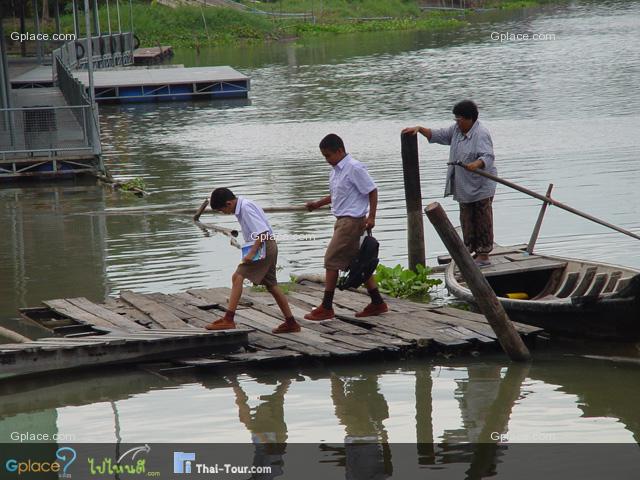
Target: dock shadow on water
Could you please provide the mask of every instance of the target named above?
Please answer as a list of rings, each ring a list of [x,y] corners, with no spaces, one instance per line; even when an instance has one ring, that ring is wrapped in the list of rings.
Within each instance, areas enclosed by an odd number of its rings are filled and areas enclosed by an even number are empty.
[[[218,374],[190,369],[161,375],[151,370],[121,368],[47,377],[28,377],[0,383],[0,434],[4,443],[19,444],[17,436],[35,432],[58,436],[58,445],[73,444],[77,451],[126,451],[125,445],[150,443],[157,454],[164,448],[153,443],[169,443],[173,450],[195,451],[199,461],[208,457],[241,459],[249,465],[271,465],[271,478],[329,478],[415,478],[416,474],[445,478],[520,478],[523,459],[536,459],[547,468],[552,462],[555,473],[588,478],[606,474],[615,458],[617,472],[628,473],[640,462],[637,444],[640,439],[640,413],[635,405],[639,386],[621,379],[637,373],[638,364],[619,364],[612,368],[610,362],[570,356],[562,363],[541,358],[531,365],[505,364],[495,358],[478,361],[408,361],[401,364],[355,362],[351,366],[311,367],[294,370],[257,370],[247,373]],[[589,375],[575,376],[577,370],[589,371]],[[529,473],[541,474],[534,463]],[[614,445],[622,439],[630,443]],[[609,394],[614,387],[619,394]]]

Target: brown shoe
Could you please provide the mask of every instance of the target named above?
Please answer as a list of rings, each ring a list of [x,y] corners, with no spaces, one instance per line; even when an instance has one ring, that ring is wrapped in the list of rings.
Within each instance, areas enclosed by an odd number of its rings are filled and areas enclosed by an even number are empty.
[[[295,321],[286,321],[280,324],[279,326],[272,330],[272,333],[278,334],[287,333],[293,333],[300,332],[301,328],[299,324]]]
[[[371,303],[365,307],[362,311],[355,314],[355,317],[364,317],[380,315],[380,314],[388,312],[388,305],[385,303],[379,304],[375,304]]]
[[[230,319],[226,316],[213,322],[205,326],[205,329],[210,330],[220,330],[235,329],[236,327],[234,320]]]
[[[309,313],[304,316],[305,319],[314,321],[318,321],[331,319],[335,317],[334,309],[326,309],[321,305],[315,308]]]

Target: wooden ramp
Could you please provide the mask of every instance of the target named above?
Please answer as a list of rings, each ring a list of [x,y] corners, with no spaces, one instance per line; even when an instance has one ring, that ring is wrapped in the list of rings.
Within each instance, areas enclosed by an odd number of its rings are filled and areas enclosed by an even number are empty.
[[[304,328],[298,333],[275,335],[270,332],[283,320],[274,299],[267,293],[246,289],[235,317],[239,329],[215,332],[206,331],[203,326],[223,316],[229,292],[229,288],[195,289],[176,294],[120,292],[120,298],[110,298],[100,306],[84,298],[61,299],[44,301],[45,307],[20,310],[25,318],[46,328],[55,336],[28,343],[0,345],[0,370],[14,375],[119,362],[137,362],[152,359],[170,359],[175,368],[186,367],[213,368],[265,365],[277,362],[338,360],[374,355],[402,355],[418,353],[463,353],[483,347],[497,347],[496,337],[484,316],[450,307],[386,298],[391,311],[378,317],[356,318],[354,314],[369,302],[369,296],[359,291],[336,292],[335,301],[336,319],[318,322],[304,321],[303,315],[320,303],[324,289],[323,285],[307,281],[292,287],[288,294],[292,311]],[[517,330],[525,337],[534,336],[540,329],[516,323]]]

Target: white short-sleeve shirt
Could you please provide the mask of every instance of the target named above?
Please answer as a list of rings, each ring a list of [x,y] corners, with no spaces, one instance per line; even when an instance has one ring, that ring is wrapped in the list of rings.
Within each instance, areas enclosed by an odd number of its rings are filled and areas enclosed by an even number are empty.
[[[238,197],[235,210],[235,216],[240,224],[241,230],[245,243],[254,243],[258,234],[267,232],[273,236],[273,231],[267,218],[263,210],[257,204],[252,201],[242,197]]]
[[[376,189],[376,185],[367,170],[366,166],[362,163],[352,158],[348,153],[340,162],[333,167],[330,176],[330,188],[332,209],[332,213],[337,217],[347,216],[359,218],[367,215],[369,204],[368,194]]]

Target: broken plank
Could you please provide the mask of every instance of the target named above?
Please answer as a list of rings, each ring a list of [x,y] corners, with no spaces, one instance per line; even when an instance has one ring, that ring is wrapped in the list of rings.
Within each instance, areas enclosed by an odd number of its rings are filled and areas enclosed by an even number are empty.
[[[79,323],[94,326],[109,331],[123,329],[105,319],[104,319],[79,308],[65,299],[55,299],[43,301],[44,304],[57,313],[68,317]]]
[[[165,328],[184,328],[187,324],[167,309],[161,305],[144,295],[135,293],[131,291],[120,291],[120,298],[134,307],[147,315]]]
[[[130,318],[131,318],[137,323],[149,329],[156,329],[161,327],[158,323],[154,321],[148,316],[139,310],[124,302],[116,298],[108,297],[104,302],[103,306],[116,314],[121,315],[125,315]]]
[[[132,329],[138,330],[140,329],[144,329],[144,327],[136,323],[134,319],[115,313],[101,305],[96,304],[83,297],[79,297],[77,298],[72,298],[66,299],[72,304],[98,317],[102,318],[115,325],[125,330]]]

